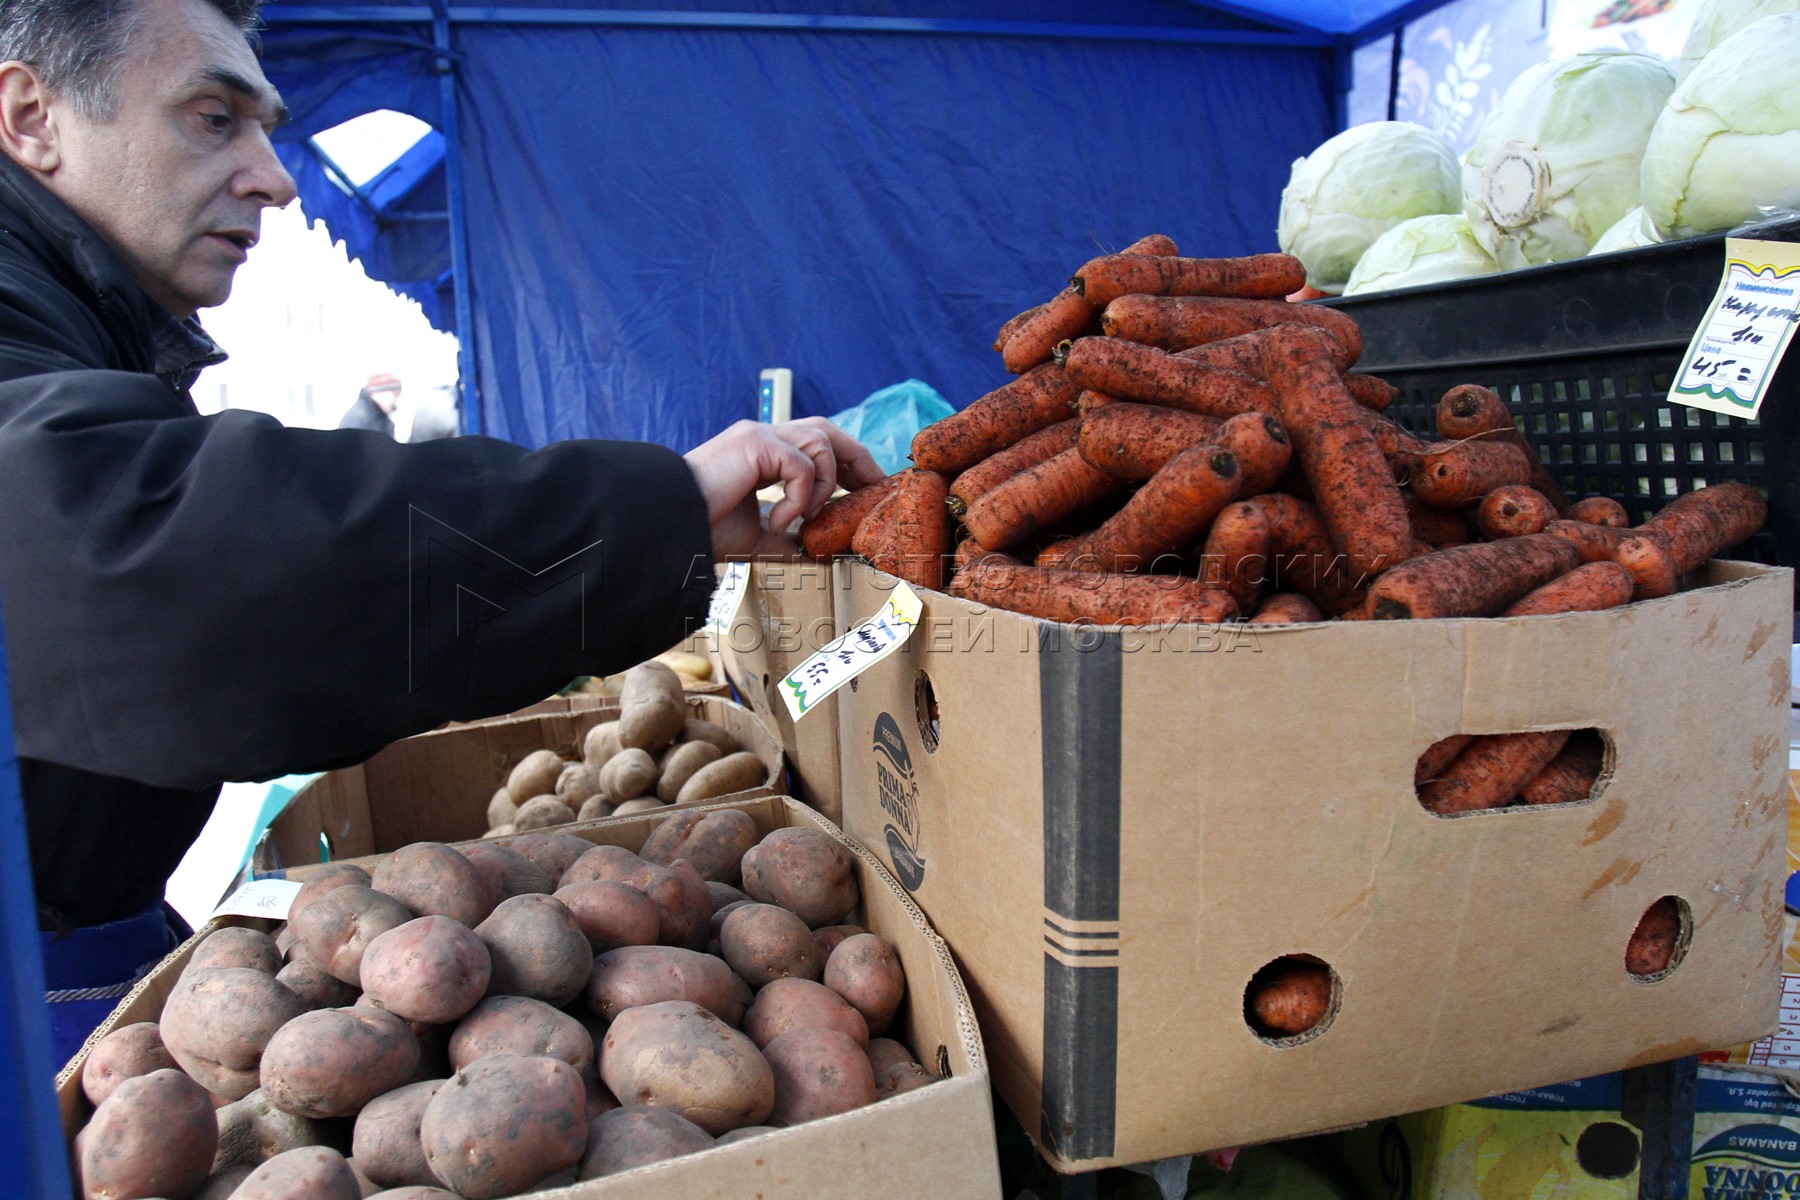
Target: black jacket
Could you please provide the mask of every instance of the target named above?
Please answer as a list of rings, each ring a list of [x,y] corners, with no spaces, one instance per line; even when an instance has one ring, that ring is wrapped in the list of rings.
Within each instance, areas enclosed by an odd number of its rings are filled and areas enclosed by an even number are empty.
[[[443,721],[497,714],[542,698],[578,674],[611,672],[675,644],[702,614],[713,582],[705,504],[680,457],[655,445],[569,441],[533,453],[491,438],[461,437],[408,447],[375,432],[286,429],[271,418],[237,410],[200,417],[187,391],[202,365],[221,357],[194,321],[178,323],[146,297],[96,234],[3,155],[0,162],[0,593],[41,926],[107,922],[154,903],[215,802],[219,784],[348,764]]]

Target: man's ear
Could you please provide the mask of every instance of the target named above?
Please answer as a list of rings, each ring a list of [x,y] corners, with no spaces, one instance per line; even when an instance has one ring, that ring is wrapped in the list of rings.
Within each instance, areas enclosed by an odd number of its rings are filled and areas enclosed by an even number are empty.
[[[49,96],[32,66],[18,61],[0,62],[0,150],[25,167],[42,174],[54,172],[61,163],[56,116],[51,109]]]

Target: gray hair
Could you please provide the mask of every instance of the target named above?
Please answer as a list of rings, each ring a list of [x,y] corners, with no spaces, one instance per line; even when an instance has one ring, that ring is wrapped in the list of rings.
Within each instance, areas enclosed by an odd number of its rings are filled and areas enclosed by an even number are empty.
[[[0,61],[21,61],[33,67],[46,88],[68,100],[76,112],[90,120],[107,120],[117,113],[120,78],[140,38],[147,11],[142,0],[0,0]],[[258,28],[262,0],[207,0],[248,36]]]

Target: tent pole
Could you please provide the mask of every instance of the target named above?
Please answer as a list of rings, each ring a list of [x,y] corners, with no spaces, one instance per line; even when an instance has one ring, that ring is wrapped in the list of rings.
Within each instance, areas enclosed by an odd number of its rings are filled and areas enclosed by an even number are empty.
[[[459,390],[461,394],[461,425],[463,434],[482,434],[486,429],[474,351],[473,282],[469,264],[466,205],[458,110],[458,101],[449,12],[445,0],[432,0],[434,40],[437,51],[435,68],[439,76],[442,131],[445,142],[445,177],[458,347]]]
[[[1331,57],[1333,80],[1332,113],[1334,134],[1349,129],[1350,96],[1354,86],[1354,41],[1349,38],[1339,38],[1334,42]]]

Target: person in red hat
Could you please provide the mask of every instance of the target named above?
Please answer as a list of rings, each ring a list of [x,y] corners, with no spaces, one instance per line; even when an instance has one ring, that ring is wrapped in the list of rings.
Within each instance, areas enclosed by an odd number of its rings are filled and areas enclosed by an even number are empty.
[[[398,376],[383,373],[371,376],[359,392],[356,400],[347,410],[339,422],[338,428],[377,431],[391,437],[395,436],[395,427],[391,415],[397,406],[402,386]]]

